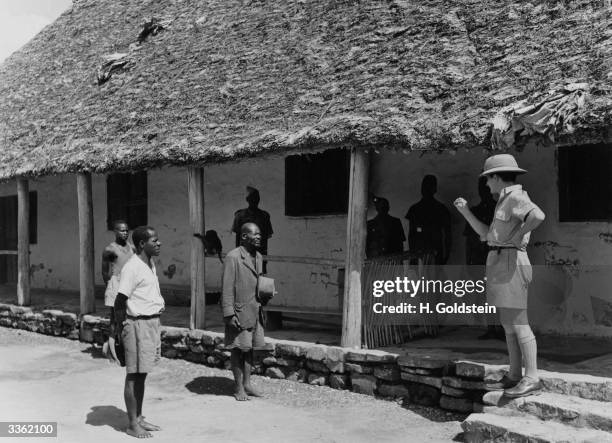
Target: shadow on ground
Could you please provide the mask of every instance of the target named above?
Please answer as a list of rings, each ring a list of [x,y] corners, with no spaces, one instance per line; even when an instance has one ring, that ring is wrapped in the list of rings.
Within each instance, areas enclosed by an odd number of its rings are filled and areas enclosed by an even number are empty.
[[[91,412],[87,413],[86,424],[94,426],[109,426],[119,432],[125,432],[128,423],[126,412],[114,406],[108,405],[103,406],[91,406]]]
[[[455,421],[462,422],[470,414],[459,413],[442,410],[436,407],[425,406],[403,402],[402,407],[433,422],[448,422]]]
[[[232,379],[225,377],[211,376],[213,377],[197,377],[184,386],[191,392],[203,395],[212,395],[233,396],[234,390],[234,383]]]
[[[466,433],[463,432],[459,433],[454,437],[452,441],[455,442],[465,442],[465,434]]]
[[[106,359],[106,358],[102,352],[102,348],[101,347],[93,346],[93,345],[81,351],[81,352],[85,354],[90,354],[92,358],[97,359]]]

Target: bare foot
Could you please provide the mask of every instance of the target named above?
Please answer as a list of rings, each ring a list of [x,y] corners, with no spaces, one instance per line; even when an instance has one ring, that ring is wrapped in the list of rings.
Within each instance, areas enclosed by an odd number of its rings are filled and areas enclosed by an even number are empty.
[[[234,397],[235,397],[237,401],[246,401],[250,400],[248,397],[248,396],[244,389],[240,389],[242,390],[239,390],[234,393]]]
[[[246,392],[249,396],[258,397],[262,397],[262,394],[251,385],[249,384],[250,385],[245,385],[244,388]]]
[[[136,438],[151,438],[152,434],[143,428],[140,424],[137,424],[133,426],[129,426],[126,431],[127,434]]]
[[[150,423],[144,420],[144,417],[140,417],[138,422],[139,424],[144,430],[149,431],[160,431],[161,427],[158,426]]]

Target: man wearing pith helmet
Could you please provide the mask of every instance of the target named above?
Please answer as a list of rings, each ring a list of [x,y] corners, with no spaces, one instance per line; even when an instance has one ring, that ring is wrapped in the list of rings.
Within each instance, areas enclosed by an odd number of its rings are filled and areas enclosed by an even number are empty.
[[[535,337],[529,325],[527,313],[528,287],[532,277],[532,271],[526,250],[531,231],[538,227],[546,217],[540,208],[531,201],[528,195],[516,181],[517,176],[528,172],[519,167],[514,157],[509,154],[497,154],[486,159],[481,176],[486,177],[488,186],[493,194],[499,194],[492,223],[488,226],[478,220],[470,210],[465,199],[459,198],[455,200],[454,205],[483,240],[487,241],[490,249],[486,265],[488,303],[496,306],[505,332],[510,364],[509,371],[499,382],[487,385],[489,390],[504,390],[504,395],[512,398],[521,397],[540,392],[542,387],[537,370],[537,347]],[[524,377],[522,371],[522,363],[524,361],[525,371]]]

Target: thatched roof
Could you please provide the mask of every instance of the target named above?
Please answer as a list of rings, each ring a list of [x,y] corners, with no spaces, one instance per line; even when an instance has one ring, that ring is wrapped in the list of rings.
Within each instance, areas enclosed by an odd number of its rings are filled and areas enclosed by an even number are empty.
[[[456,0],[75,0],[74,6],[0,66],[0,178],[91,170],[97,172],[146,168],[168,164],[202,164],[273,152],[285,153],[324,146],[384,146],[403,149],[443,149],[491,145],[492,119],[505,107],[506,122],[499,126],[508,130],[517,106],[545,101],[551,89],[569,97],[561,114],[544,119],[555,127],[546,134],[563,140],[569,130],[575,131],[569,140],[596,141],[608,136],[612,75],[611,11],[607,1],[577,0],[523,2]],[[520,133],[496,139],[520,143]],[[564,86],[582,82],[579,91],[563,91]],[[140,33],[146,21],[152,34]]]

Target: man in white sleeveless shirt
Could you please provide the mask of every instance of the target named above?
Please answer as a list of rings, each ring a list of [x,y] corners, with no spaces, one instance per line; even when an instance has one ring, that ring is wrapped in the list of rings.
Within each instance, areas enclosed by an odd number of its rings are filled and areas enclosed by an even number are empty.
[[[142,409],[146,377],[161,357],[160,316],[165,304],[162,297],[154,263],[152,257],[159,255],[161,244],[154,229],[145,225],[134,229],[132,236],[137,252],[125,264],[121,272],[118,292],[115,303],[116,334],[121,340],[125,349],[125,359],[126,373],[124,396],[129,422],[127,434],[139,438],[151,437],[150,431],[158,431],[159,427],[145,421],[142,415]]]

